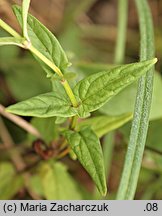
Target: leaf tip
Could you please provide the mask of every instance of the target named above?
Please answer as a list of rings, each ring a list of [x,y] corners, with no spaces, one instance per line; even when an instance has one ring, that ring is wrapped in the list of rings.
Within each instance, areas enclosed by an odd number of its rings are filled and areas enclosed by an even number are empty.
[[[101,194],[104,198],[107,194],[107,187],[105,187],[105,188],[101,193]]]

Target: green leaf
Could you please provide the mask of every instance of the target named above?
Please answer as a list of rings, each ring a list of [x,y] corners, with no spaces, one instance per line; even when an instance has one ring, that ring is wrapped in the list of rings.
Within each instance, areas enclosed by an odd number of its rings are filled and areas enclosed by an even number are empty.
[[[72,178],[69,174],[66,167],[63,164],[54,162],[55,161],[48,161],[50,162],[45,162],[41,164],[40,168],[40,172],[39,172],[43,188],[45,198],[49,200],[71,200],[82,199],[78,189],[79,189],[76,184]]]
[[[40,196],[42,196],[43,198],[44,193],[42,184],[41,180],[40,175],[37,174],[35,175],[30,176],[28,187],[29,189]]]
[[[125,114],[118,116],[106,116],[104,115],[90,118],[83,121],[78,124],[78,128],[82,128],[84,126],[91,126],[91,127],[95,133],[96,133],[98,137],[101,137],[111,131],[120,127],[130,120],[132,119],[132,114],[130,113],[126,114]]]
[[[0,199],[3,200],[11,199],[20,189],[23,185],[23,181],[21,177],[22,176],[16,176],[16,173],[12,164],[7,162],[1,162],[0,165]]]
[[[74,80],[76,77],[77,76],[76,73],[72,72],[68,72],[64,74],[64,78],[67,80]]]
[[[122,200],[124,199],[129,200],[135,199],[134,198],[137,186],[138,180],[139,175],[142,162],[145,144],[149,122],[149,117],[152,100],[153,85],[154,67],[152,67],[145,76],[142,76],[139,81],[138,86],[136,100],[134,110],[134,115],[133,119],[128,147],[125,158],[124,167],[117,195],[117,199]],[[154,35],[152,19],[149,6],[146,0],[135,0],[138,12],[140,25],[140,34],[141,38],[140,42],[140,59],[141,61],[149,59],[153,57],[155,52],[154,41]]]
[[[52,62],[63,72],[64,72],[69,65],[69,63],[65,53],[62,48],[55,36],[41,23],[34,17],[32,15],[28,14],[28,34],[31,42],[34,47],[40,52],[48,59]],[[17,17],[17,18],[19,22],[21,26],[22,24],[22,17],[21,15],[22,11],[20,7],[16,6],[13,7],[14,12]],[[44,69],[49,77],[51,77],[53,75],[53,71],[46,65],[40,60],[37,58],[36,58],[40,64]]]
[[[14,105],[9,106],[6,110],[9,112],[20,115],[25,116],[43,117],[42,118],[57,116],[62,117],[70,117],[76,115],[76,109],[72,107],[71,103],[68,97],[63,96],[59,94],[56,92],[49,92],[51,93],[42,94],[24,101],[18,103]]]
[[[103,156],[101,146],[98,138],[96,134],[88,127],[84,127],[78,132],[68,130],[70,131],[65,132],[65,135],[72,149],[77,156],[77,157],[80,162],[90,175],[95,183],[99,191],[103,196],[106,195],[107,189],[106,184],[105,171],[104,167]]]
[[[100,112],[107,115],[119,115],[130,112],[133,112],[135,101],[136,94],[137,90],[137,83],[135,83],[127,87],[117,95],[111,100],[102,107],[100,108]],[[162,111],[161,107],[162,103],[161,91],[162,87],[162,79],[159,73],[155,71],[154,76],[154,82],[152,99],[152,103],[150,117],[151,120],[155,119],[160,118],[162,117]]]
[[[38,129],[43,139],[46,143],[48,143],[55,139],[57,136],[57,128],[55,124],[56,117],[52,117],[48,118],[33,118],[31,122],[31,123],[34,127]],[[32,135],[30,133],[28,137],[30,141],[34,141],[36,137],[35,137]]]
[[[16,45],[22,47],[23,47],[22,43],[24,42],[24,39],[22,38],[6,37],[2,37],[1,39],[0,37],[0,46],[7,45]]]
[[[23,36],[29,41],[28,33],[27,26],[27,20],[28,12],[30,4],[30,0],[23,0],[22,5],[22,13],[23,27]]]
[[[78,114],[82,117],[86,116],[88,112],[90,112],[94,111],[98,109],[102,106],[109,100],[123,89],[135,81],[142,75],[148,71],[157,61],[157,59],[156,58],[151,60],[120,66],[108,71],[100,72],[96,74],[91,75],[88,77],[80,81],[74,88],[74,93],[76,97],[79,101],[80,105],[78,109]]]
[[[137,84],[136,82],[128,86],[124,89],[118,94],[105,104],[99,109],[100,112],[106,115],[119,115],[130,112],[133,112],[133,110],[135,102],[135,98],[137,90]]]

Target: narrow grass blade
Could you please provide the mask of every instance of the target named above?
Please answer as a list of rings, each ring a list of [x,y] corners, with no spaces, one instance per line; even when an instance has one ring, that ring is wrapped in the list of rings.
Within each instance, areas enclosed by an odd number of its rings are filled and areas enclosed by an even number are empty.
[[[125,199],[130,200],[134,198],[138,180],[145,144],[147,133],[149,120],[149,116],[152,98],[153,80],[153,76],[154,68],[152,67],[144,77],[143,75],[139,82],[137,94],[133,121],[131,131],[130,138],[123,171],[121,180],[117,196],[117,199],[121,200]],[[140,57],[141,61],[153,58],[154,56],[154,39],[152,19],[149,7],[146,0],[136,0],[136,3],[139,17],[140,27],[141,41],[140,48],[141,46]]]

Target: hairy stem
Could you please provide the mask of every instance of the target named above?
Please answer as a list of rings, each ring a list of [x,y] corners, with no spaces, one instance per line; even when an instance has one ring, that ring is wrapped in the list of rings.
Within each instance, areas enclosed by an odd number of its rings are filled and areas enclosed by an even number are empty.
[[[130,138],[123,171],[121,180],[117,196],[117,199],[121,200],[126,199],[133,199],[135,194],[136,189],[140,170],[141,166],[142,160],[145,144],[147,134],[149,119],[149,115],[151,106],[153,85],[153,75],[154,69],[151,69],[148,73],[140,78],[138,86],[134,115],[131,131]],[[154,56],[154,39],[152,19],[148,4],[146,0],[136,0],[136,3],[139,17],[141,41],[140,46],[141,47],[140,54],[140,59],[141,61],[153,58]]]

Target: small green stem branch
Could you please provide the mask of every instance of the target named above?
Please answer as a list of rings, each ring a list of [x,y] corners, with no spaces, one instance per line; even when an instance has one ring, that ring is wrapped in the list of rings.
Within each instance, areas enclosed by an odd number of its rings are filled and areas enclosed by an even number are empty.
[[[70,147],[68,147],[55,158],[60,159],[61,159],[67,155],[67,153],[68,155],[70,151]]]
[[[130,138],[123,171],[121,180],[117,196],[117,199],[121,200],[126,199],[130,200],[134,198],[135,193],[142,161],[143,154],[145,145],[148,127],[149,119],[149,115],[151,106],[153,86],[153,77],[154,67],[144,77],[140,78],[137,92],[134,115],[131,131]],[[136,0],[137,9],[138,9],[140,28],[141,41],[140,45],[141,49],[140,54],[140,59],[141,61],[153,58],[154,56],[154,38],[152,18],[148,4],[146,0]]]
[[[78,103],[72,90],[67,80],[64,80],[61,82],[66,91],[66,92],[70,99],[72,103],[75,108],[78,107]]]
[[[70,99],[73,106],[75,107],[79,106],[78,105],[77,101],[69,84],[67,80],[64,79],[64,76],[58,67],[48,59],[34,47],[31,45],[30,47],[29,45],[29,50],[34,54],[40,59],[54,71],[59,75],[59,78],[60,76],[62,80],[61,82],[63,86],[64,87],[66,92]]]
[[[124,59],[125,48],[126,42],[126,32],[128,12],[128,0],[118,0],[118,28],[117,41],[115,51],[115,62],[116,64],[120,64],[123,63]]]
[[[69,84],[67,80],[63,78],[65,77],[64,76],[58,67],[48,59],[34,47],[31,45],[30,47],[29,45],[29,50],[34,54],[40,59],[54,71],[59,75],[59,78],[60,76],[62,80],[61,82],[66,92],[70,99],[73,106],[75,107],[79,106],[78,105],[77,101]]]
[[[57,73],[59,77],[60,77],[62,81],[61,82],[73,106],[76,107],[78,106],[78,103],[68,82],[64,77],[64,76],[59,68],[52,62],[47,58],[33,46],[32,45],[30,42],[31,41],[25,40],[27,41],[23,41],[23,44],[20,44],[21,47],[29,50],[30,51],[41,60],[48,66],[56,73]],[[16,38],[20,38],[25,39],[20,35],[13,29],[10,26],[0,19],[0,26],[6,31],[14,37]]]
[[[2,20],[0,18],[0,27],[4,28],[3,29],[14,37],[17,38],[21,38],[21,35],[19,34],[12,28]]]
[[[59,77],[63,78],[63,75],[59,68],[47,58],[34,47],[31,45],[28,49],[36,56],[41,60],[47,65],[54,71],[59,75]]]

